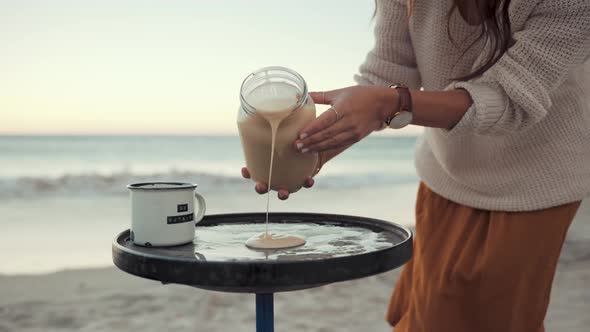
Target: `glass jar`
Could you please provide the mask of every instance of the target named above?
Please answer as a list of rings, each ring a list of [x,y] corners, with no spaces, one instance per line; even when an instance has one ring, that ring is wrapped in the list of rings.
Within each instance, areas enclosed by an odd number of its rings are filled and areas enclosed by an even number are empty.
[[[271,124],[276,124],[276,131],[271,182],[269,187],[273,190],[286,189],[290,192],[296,192],[301,188],[306,179],[315,172],[318,157],[316,152],[303,154],[295,150],[294,143],[301,129],[316,117],[316,109],[313,100],[309,97],[306,82],[299,74],[290,69],[282,67],[265,67],[252,73],[243,81],[240,91],[240,100],[241,106],[238,112],[237,123],[247,167],[254,181],[268,183],[271,160],[272,132]]]

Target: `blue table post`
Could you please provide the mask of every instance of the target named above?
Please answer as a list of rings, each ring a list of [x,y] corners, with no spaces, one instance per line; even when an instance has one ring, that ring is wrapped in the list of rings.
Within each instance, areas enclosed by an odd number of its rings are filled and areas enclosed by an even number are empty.
[[[264,294],[260,294],[256,293],[256,332],[274,332],[274,316],[273,293]]]

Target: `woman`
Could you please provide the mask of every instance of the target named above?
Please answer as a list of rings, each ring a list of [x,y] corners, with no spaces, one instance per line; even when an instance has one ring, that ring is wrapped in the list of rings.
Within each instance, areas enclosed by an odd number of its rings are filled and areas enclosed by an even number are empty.
[[[555,269],[565,235],[582,199],[590,193],[590,133],[589,80],[582,67],[590,55],[590,0],[378,0],[376,10],[375,45],[355,78],[360,86],[310,94],[315,102],[332,106],[302,131],[294,146],[303,153],[319,152],[325,162],[374,131],[387,126],[397,128],[410,123],[426,127],[415,152],[415,164],[421,180],[416,204],[416,235],[414,257],[404,267],[387,311],[387,320],[397,331],[542,331]],[[266,185],[259,183],[256,189],[263,194]],[[280,190],[279,197],[286,200],[288,193]],[[410,88],[398,87],[389,88],[390,84],[402,84]]]

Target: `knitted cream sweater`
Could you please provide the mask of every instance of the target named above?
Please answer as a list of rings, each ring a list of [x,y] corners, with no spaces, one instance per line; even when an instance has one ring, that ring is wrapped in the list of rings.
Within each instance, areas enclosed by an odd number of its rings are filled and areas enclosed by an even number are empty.
[[[483,58],[487,46],[480,42],[463,55],[464,47],[473,41],[479,28],[467,24],[456,10],[450,21],[450,31],[454,42],[449,39],[447,32],[447,16],[452,0],[416,0],[413,14],[408,20],[406,0],[378,0],[375,33],[376,43],[355,78],[360,85],[386,85],[400,82],[415,88],[422,87],[427,90],[463,88],[471,94],[474,103],[457,125],[451,130],[427,128],[417,146],[415,162],[419,176],[434,191],[450,200],[469,206],[488,210],[521,211],[541,209],[583,199],[590,193],[590,69],[583,67],[590,54],[590,0],[512,0],[510,11],[515,43],[499,61],[480,78],[465,82],[455,82],[451,79],[471,72]]]

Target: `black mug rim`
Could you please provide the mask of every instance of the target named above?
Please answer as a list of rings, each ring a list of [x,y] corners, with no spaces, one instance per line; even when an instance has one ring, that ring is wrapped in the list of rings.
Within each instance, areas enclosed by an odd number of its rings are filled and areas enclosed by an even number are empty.
[[[129,185],[125,186],[130,190],[143,190],[147,191],[156,190],[174,190],[191,189],[195,189],[197,186],[197,184],[181,182],[144,182],[140,183],[127,184]],[[143,187],[150,185],[160,185],[158,184],[167,185],[174,185],[178,187],[164,187],[160,188],[154,187]]]

